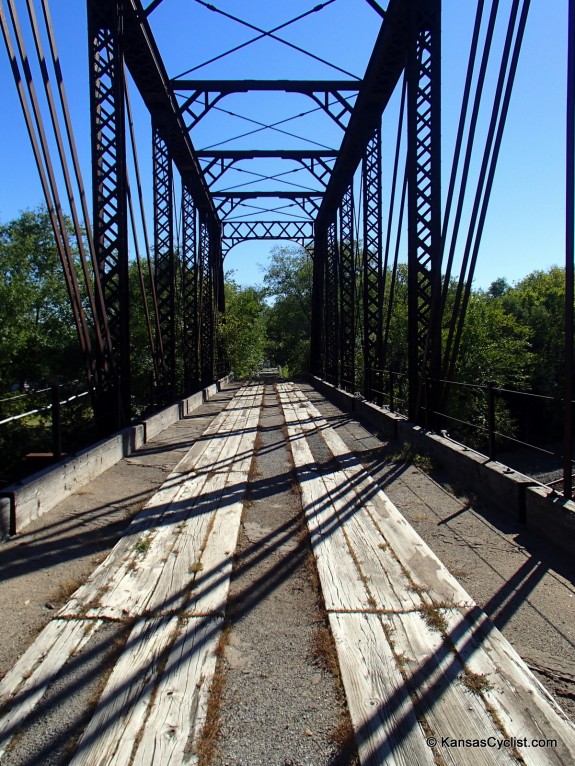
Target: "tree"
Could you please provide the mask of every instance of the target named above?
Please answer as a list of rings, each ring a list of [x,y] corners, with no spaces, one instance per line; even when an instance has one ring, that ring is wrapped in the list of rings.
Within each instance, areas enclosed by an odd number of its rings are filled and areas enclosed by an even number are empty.
[[[311,300],[313,267],[311,258],[303,248],[292,246],[273,248],[270,254],[270,263],[264,275],[264,283],[269,304],[267,315],[268,337],[268,356],[291,375],[307,370],[309,366],[310,334],[311,330]]]
[[[253,287],[241,288],[232,278],[232,274],[226,274],[225,291],[226,312],[225,319],[219,326],[224,349],[234,373],[238,378],[245,378],[257,374],[264,359],[266,348],[266,331],[265,308],[263,297],[263,291]]]
[[[564,331],[565,269],[555,266],[545,271],[534,271],[510,289],[500,298],[501,306],[523,326],[529,329],[531,352],[533,356],[533,363],[530,379],[531,387],[534,392],[546,395],[562,394],[564,377]]]
[[[83,374],[83,362],[76,333],[73,315],[62,273],[62,269],[48,213],[44,206],[32,211],[26,211],[9,223],[0,225],[0,389],[5,390],[15,383],[22,384],[25,380],[38,381],[76,378]]]

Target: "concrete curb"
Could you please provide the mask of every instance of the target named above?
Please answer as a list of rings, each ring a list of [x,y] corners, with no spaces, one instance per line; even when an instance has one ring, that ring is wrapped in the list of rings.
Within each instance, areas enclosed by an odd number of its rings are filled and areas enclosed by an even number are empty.
[[[575,502],[563,498],[556,493],[508,467],[456,442],[409,422],[405,416],[387,410],[352,395],[315,376],[308,376],[308,380],[315,389],[338,406],[371,424],[391,438],[412,445],[416,451],[420,451],[437,460],[457,477],[458,482],[473,493],[495,505],[502,511],[522,524],[535,534],[542,537],[571,554],[575,551]]]
[[[188,415],[228,385],[233,379],[232,373],[212,385],[152,415],[141,422],[125,429],[67,458],[28,477],[21,482],[9,486],[0,492],[0,540],[21,531],[32,521],[38,518],[79,489],[124,458],[130,456],[162,431],[178,420]]]

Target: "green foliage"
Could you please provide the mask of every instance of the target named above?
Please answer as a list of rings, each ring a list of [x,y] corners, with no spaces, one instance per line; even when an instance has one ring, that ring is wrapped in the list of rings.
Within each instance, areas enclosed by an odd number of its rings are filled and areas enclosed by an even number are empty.
[[[225,292],[226,311],[225,320],[221,322],[219,326],[224,349],[236,377],[243,378],[256,375],[262,364],[266,350],[266,330],[265,307],[263,299],[263,291],[253,287],[242,288],[234,282],[230,275],[226,275]]]
[[[293,246],[273,248],[270,255],[270,264],[264,276],[264,283],[269,304],[267,312],[267,329],[268,335],[267,356],[291,375],[307,370],[309,365],[311,314],[312,260],[303,248]]]
[[[0,390],[5,391],[11,384],[22,383],[26,380],[37,381],[68,379],[81,376],[83,368],[73,317],[49,217],[44,207],[31,211],[27,211],[11,222],[0,225]]]
[[[565,273],[563,268],[552,267],[547,271],[536,271],[531,273],[500,297],[500,304],[503,310],[529,331],[532,362],[530,369],[530,383],[533,391],[545,395],[555,395],[562,392],[564,380],[564,333]]]

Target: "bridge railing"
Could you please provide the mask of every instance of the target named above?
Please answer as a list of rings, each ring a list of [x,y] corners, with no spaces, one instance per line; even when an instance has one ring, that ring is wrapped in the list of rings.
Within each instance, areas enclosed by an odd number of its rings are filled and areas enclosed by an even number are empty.
[[[423,380],[421,406],[422,424],[484,454],[493,460],[497,459],[527,475],[540,477],[539,481],[562,492],[564,459],[561,442],[564,405],[563,398],[512,389],[493,382],[481,384],[427,378]],[[382,388],[372,392],[390,411],[408,415],[407,374],[387,369],[373,371],[381,374]],[[435,406],[431,406],[431,391],[438,383],[442,392]],[[575,460],[570,462],[575,467]]]
[[[37,389],[31,388],[21,393],[3,397],[0,401],[0,485],[9,483],[50,462],[60,459],[65,453],[74,452],[97,439],[97,427],[89,391],[85,390],[85,383],[73,381],[62,384],[44,387]]]

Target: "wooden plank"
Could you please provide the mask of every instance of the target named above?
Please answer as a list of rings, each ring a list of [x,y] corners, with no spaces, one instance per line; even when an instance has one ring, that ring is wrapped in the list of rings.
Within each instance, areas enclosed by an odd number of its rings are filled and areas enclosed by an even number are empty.
[[[194,578],[194,566],[200,559],[212,521],[221,501],[226,479],[225,474],[217,473],[212,476],[206,475],[200,492],[189,498],[189,506],[186,517],[172,526],[170,532],[172,540],[165,544],[163,554],[164,561],[155,578],[151,577],[147,589],[136,590],[133,597],[140,601],[140,613],[146,612],[150,614],[171,613],[179,611],[183,606]]]
[[[329,619],[337,650],[349,710],[362,766],[431,766],[435,764],[432,749],[427,746],[423,731],[415,715],[407,689],[391,648],[386,638],[378,614],[330,614]]]
[[[331,610],[361,610],[370,608],[369,597],[354,561],[338,518],[331,503],[328,490],[323,477],[317,473],[310,449],[298,426],[291,425],[295,417],[292,406],[281,397],[282,407],[286,416],[288,439],[302,492],[302,504],[310,532],[311,543],[321,583],[326,609]]]
[[[342,471],[338,471],[324,476],[325,483],[329,490],[331,502],[337,513],[348,543],[351,548],[355,562],[360,571],[373,605],[376,609],[388,611],[402,611],[420,608],[423,602],[414,591],[411,584],[404,571],[395,558],[383,536],[373,523],[372,519],[363,506],[361,495],[357,494],[353,485]]]
[[[455,606],[472,606],[474,601],[402,515],[363,467],[358,458],[353,454],[334,430],[330,428],[319,412],[311,405],[317,416],[317,420],[321,435],[332,454],[338,461],[347,480],[362,500],[364,506],[371,515],[373,522],[389,544],[401,565],[419,591],[427,594],[431,603],[443,603]]]
[[[178,618],[173,617],[137,621],[112,673],[91,719],[81,737],[76,751],[70,762],[70,766],[109,766],[114,763],[128,764],[144,723],[161,667],[162,656],[171,646],[178,634]]]
[[[166,584],[173,580],[172,564],[181,572],[182,560],[175,562],[172,552],[177,542],[176,538],[178,526],[186,521],[197,497],[201,495],[205,484],[211,477],[205,473],[198,475],[197,470],[230,465],[240,442],[231,445],[228,435],[236,428],[242,429],[251,412],[246,410],[244,401],[218,417],[208,430],[214,438],[206,442],[194,465],[188,460],[180,461],[177,467],[128,529],[128,535],[120,541],[110,555],[58,614],[65,616],[84,614],[94,617],[106,617],[118,619],[141,614],[145,611],[155,589],[160,586],[156,606],[162,598],[167,603],[175,595],[165,590]],[[210,519],[201,519],[198,534],[198,551],[204,542],[203,533]],[[149,549],[140,553],[135,548],[140,543],[149,541]],[[198,557],[192,549],[189,555],[191,566]],[[257,393],[251,399],[255,408],[258,402]],[[213,512],[216,504],[212,502],[209,512]],[[166,563],[169,569],[163,574]]]
[[[446,613],[449,635],[469,670],[485,678],[493,688],[484,695],[500,720],[508,736],[528,740],[555,739],[558,743],[552,747],[532,747],[518,744],[517,749],[527,766],[564,766],[575,763],[575,726],[543,686],[534,676],[515,650],[480,609],[476,607],[468,610],[456,610]]]
[[[224,616],[233,564],[233,557],[236,547],[243,509],[243,501],[247,488],[247,477],[245,473],[231,472],[229,476],[203,552],[200,561],[202,568],[194,577],[194,588],[189,595],[189,600],[181,606],[187,614]]]
[[[98,621],[66,621],[54,619],[45,627],[36,640],[8,673],[0,684],[0,702],[4,713],[0,718],[0,753],[4,750],[9,741],[19,728],[25,724],[27,718],[41,701],[49,686],[56,680],[61,669],[70,657],[84,646],[102,623]]]
[[[467,740],[479,742],[492,739],[494,743],[503,738],[503,734],[491,717],[482,697],[469,689],[464,683],[464,667],[461,660],[453,650],[452,643],[437,630],[430,628],[421,613],[394,614],[388,617],[395,654],[401,657],[403,671],[406,682],[417,702],[416,709],[419,719],[425,718],[431,734],[437,738],[437,749],[443,763],[455,766],[492,766],[496,764],[517,764],[511,748],[483,746],[453,746],[453,740]],[[445,618],[447,610],[440,612]]]
[[[191,618],[181,621],[181,634],[172,647],[149,710],[141,738],[135,751],[133,763],[143,766],[178,766],[189,763],[194,746],[200,735],[206,719],[209,693],[216,665],[216,649],[221,631],[222,621],[204,618]],[[125,762],[116,759],[117,766],[124,766]]]

